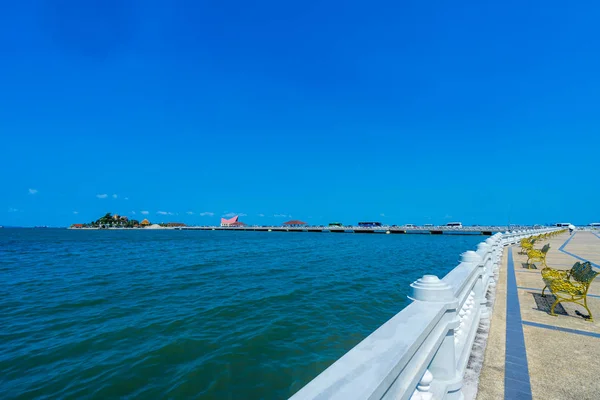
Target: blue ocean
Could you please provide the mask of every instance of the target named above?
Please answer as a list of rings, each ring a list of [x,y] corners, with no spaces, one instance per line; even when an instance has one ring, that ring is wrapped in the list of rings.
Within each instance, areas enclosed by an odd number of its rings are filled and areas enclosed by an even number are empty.
[[[160,398],[187,399],[283,399],[290,396],[406,305],[409,284],[427,272],[443,276],[458,264],[459,255],[485,238],[480,236],[380,235],[313,233],[204,231],[129,230],[0,229],[0,399],[59,398],[63,399]]]

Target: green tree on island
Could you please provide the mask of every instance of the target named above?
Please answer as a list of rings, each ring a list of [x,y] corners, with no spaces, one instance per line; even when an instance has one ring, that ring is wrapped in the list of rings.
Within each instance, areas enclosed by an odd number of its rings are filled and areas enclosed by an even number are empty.
[[[130,220],[125,216],[120,216],[112,215],[112,213],[107,213],[95,221],[93,221],[88,224],[83,224],[84,227],[92,227],[96,228],[111,227],[117,227],[132,228],[139,227],[139,221],[134,219]]]

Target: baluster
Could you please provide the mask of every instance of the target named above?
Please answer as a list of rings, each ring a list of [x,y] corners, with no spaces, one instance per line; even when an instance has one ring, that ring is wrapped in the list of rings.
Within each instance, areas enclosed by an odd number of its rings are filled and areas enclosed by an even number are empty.
[[[483,290],[487,287],[489,281],[489,285],[491,285],[494,283],[494,279],[492,271],[493,270],[492,265],[493,261],[492,260],[493,255],[492,248],[487,242],[480,242],[477,247],[477,253],[482,260],[480,266],[483,270],[479,273],[483,275],[483,281],[484,285]]]
[[[473,295],[473,291],[471,291],[466,301],[466,311],[465,316],[466,322],[469,322],[473,309],[474,302]]]
[[[460,322],[458,327],[456,328],[454,332],[455,339],[454,341],[456,345],[460,341],[460,337],[462,334],[465,321],[465,316],[466,312],[465,305],[464,303],[463,305],[458,313]]]
[[[431,372],[427,369],[418,384],[410,399],[411,400],[431,400],[433,397],[433,393],[430,392],[431,384],[433,380],[433,376]]]

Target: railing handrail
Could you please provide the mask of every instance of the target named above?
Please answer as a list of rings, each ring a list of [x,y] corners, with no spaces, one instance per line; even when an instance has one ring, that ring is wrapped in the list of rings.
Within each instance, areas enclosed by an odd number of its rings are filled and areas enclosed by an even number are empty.
[[[462,254],[461,262],[441,280],[432,275],[426,275],[411,285],[411,303],[348,352],[291,397],[292,400],[318,399],[360,400],[365,399],[461,399],[462,380],[480,320],[489,318],[486,295],[489,287],[495,285],[494,278],[504,246],[516,243],[522,238],[557,230],[561,228],[542,228],[516,231],[496,234],[478,245],[477,251],[468,251]]]

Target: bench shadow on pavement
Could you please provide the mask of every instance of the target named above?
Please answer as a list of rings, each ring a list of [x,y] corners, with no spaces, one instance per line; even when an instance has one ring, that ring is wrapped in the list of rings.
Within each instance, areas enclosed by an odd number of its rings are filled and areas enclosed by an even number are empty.
[[[556,301],[556,297],[551,294],[546,294],[544,298],[541,293],[528,292],[532,295],[537,306],[537,310],[542,311],[549,315],[552,304]],[[560,302],[555,308],[555,314],[569,316],[569,315]]]
[[[550,311],[552,305],[556,299],[555,295],[548,294],[544,297],[541,293],[529,292],[533,297],[537,307],[533,310],[541,311],[549,315]],[[573,313],[569,314],[564,308],[560,302],[555,308],[555,314],[559,315],[568,316],[573,318],[577,318],[590,319],[589,315],[583,313],[579,310],[575,310],[573,316]]]
[[[525,269],[536,269],[536,270],[538,269],[536,265],[532,263],[533,264],[521,263],[522,268]]]

